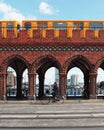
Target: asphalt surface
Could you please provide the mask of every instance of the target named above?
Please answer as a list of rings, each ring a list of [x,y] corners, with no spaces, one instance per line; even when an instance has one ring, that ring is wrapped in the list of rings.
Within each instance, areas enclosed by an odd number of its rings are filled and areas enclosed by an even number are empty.
[[[33,130],[37,129],[42,130],[85,130],[104,130],[104,101],[102,100],[93,100],[89,101],[75,101],[65,102],[64,104],[52,103],[47,105],[43,105],[37,102],[27,101],[13,101],[7,102],[9,101],[4,102],[0,102],[0,130],[14,130],[12,129],[19,130],[24,130],[22,129],[29,130]]]

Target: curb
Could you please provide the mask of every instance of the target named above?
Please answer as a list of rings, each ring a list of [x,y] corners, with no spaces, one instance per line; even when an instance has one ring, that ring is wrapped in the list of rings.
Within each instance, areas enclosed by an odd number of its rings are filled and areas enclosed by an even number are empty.
[[[0,101],[0,104],[43,104],[38,100],[20,100],[22,101],[18,100],[20,101],[16,100],[2,100],[4,101]],[[87,100],[65,100],[64,103],[61,104],[63,104],[78,103],[104,103],[104,99],[91,99]],[[48,103],[51,104],[60,104],[60,103],[56,102],[54,103]]]

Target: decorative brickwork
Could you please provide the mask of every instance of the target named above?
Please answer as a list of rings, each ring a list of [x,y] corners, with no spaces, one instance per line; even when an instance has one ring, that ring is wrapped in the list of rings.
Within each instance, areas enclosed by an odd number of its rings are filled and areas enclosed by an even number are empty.
[[[39,52],[47,51],[52,52],[76,52],[74,51],[79,52],[103,52],[104,50],[104,46],[83,46],[85,47],[81,46],[77,47],[78,46],[68,46],[70,47],[66,46],[48,46],[50,47],[46,46],[14,46],[16,47],[12,46],[1,46],[0,49],[0,51],[14,51],[12,52],[18,51],[19,52],[20,51],[27,52],[31,51],[32,53],[32,51]]]

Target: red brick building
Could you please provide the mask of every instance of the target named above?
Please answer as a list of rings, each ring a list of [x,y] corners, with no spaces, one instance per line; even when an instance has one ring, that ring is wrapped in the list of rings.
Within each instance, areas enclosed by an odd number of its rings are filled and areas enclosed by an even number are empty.
[[[77,67],[81,69],[84,75],[84,86],[86,89],[87,97],[84,98],[96,98],[96,85],[97,71],[100,66],[104,70],[104,21],[74,21],[66,20],[68,21],[62,20],[56,21],[52,20],[48,21],[31,21],[22,21],[22,24],[20,28],[19,22],[15,21],[0,21],[0,99],[6,99],[7,83],[7,68],[12,67],[16,71],[17,77],[17,97],[21,98],[22,93],[21,84],[23,71],[27,68],[28,69],[29,87],[29,92],[28,99],[35,99],[36,83],[36,74],[40,75],[39,76],[39,95],[43,95],[44,77],[45,73],[50,67],[54,67],[58,68],[59,72],[59,82],[60,92],[62,95],[66,94],[66,79],[68,71],[73,67]]]

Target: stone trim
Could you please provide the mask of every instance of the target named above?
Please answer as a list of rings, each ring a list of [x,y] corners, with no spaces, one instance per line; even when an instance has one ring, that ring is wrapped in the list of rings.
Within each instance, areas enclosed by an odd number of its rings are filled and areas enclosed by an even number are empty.
[[[89,52],[103,52],[104,50],[104,46],[82,46],[84,47],[80,46],[76,47],[78,46],[0,46],[0,51],[12,51],[14,52],[18,51],[16,52],[23,51],[27,51],[28,52],[29,51],[34,52],[32,51],[40,52],[44,51],[55,52],[62,52],[60,51],[69,52],[69,51],[76,52],[74,51],[81,52],[86,52],[84,51]]]

